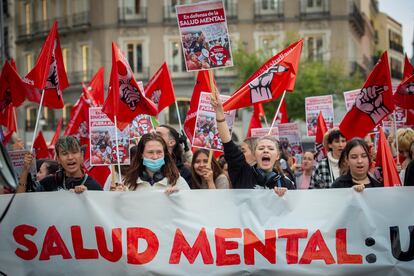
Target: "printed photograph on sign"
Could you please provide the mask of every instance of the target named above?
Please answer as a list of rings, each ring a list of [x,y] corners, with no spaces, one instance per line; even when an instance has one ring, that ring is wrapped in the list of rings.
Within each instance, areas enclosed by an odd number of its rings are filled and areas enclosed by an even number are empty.
[[[233,65],[230,42],[224,8],[222,0],[213,2],[203,2],[187,5],[176,5],[176,11],[181,38],[184,59],[187,71],[195,71],[216,68],[229,67]]]
[[[19,180],[20,175],[23,170],[24,162],[24,158],[25,154],[29,152],[28,150],[17,150],[13,151],[9,151],[9,157],[17,177]],[[34,158],[29,171],[32,176],[36,176],[37,171],[36,164],[36,158],[35,160]]]
[[[317,128],[317,121],[319,113],[321,110],[325,120],[327,128],[329,129],[333,128],[334,117],[333,100],[332,95],[326,95],[322,96],[309,97],[305,98],[305,110],[307,130],[307,136],[315,136]]]
[[[89,109],[90,147],[90,162],[91,166],[99,166],[117,164],[117,155],[115,130],[118,132],[118,143],[119,157],[121,165],[129,165],[130,161],[129,146],[130,148],[129,135],[129,127],[127,127],[121,132],[118,128],[116,130],[113,122],[101,111],[101,107],[94,107]]]
[[[129,128],[129,137],[132,143],[139,141],[139,138],[143,136],[143,135],[154,131],[155,127],[154,121],[155,119],[148,115],[142,114],[140,114],[130,123]]]
[[[279,135],[279,142],[283,152],[289,156],[294,156],[299,155],[302,153],[303,149],[302,150],[301,135],[298,123],[284,123],[286,124],[282,124],[278,125]]]
[[[218,151],[223,151],[223,146],[221,140],[219,136],[217,128],[216,115],[211,105],[211,93],[202,92],[200,96],[199,108],[197,112],[196,123],[192,144],[193,147],[203,148],[210,149]],[[230,110],[232,111],[225,112],[225,119],[231,134],[235,117],[235,110]],[[230,97],[221,95],[221,99],[223,102]]]

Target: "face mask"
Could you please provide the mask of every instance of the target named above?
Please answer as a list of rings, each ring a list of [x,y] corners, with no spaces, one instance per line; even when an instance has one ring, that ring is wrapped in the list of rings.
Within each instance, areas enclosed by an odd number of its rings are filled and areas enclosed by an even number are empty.
[[[165,162],[163,157],[155,160],[154,160],[146,158],[143,159],[143,165],[147,168],[152,172],[156,172],[160,170],[163,165],[165,165]]]

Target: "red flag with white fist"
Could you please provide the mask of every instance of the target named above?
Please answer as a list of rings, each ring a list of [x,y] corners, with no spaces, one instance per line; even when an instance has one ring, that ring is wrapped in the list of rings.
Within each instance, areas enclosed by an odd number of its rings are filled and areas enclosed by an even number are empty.
[[[355,137],[364,137],[388,115],[394,110],[394,107],[390,72],[387,52],[384,52],[368,78],[360,92],[355,100],[355,103],[351,110],[346,114],[339,126],[341,133],[349,140]]]

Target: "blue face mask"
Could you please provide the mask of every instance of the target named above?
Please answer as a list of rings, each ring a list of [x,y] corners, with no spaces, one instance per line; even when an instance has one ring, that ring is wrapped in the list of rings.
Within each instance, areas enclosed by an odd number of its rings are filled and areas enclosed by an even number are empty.
[[[160,170],[162,166],[166,165],[163,157],[155,160],[146,158],[144,156],[143,161],[143,165],[147,168],[152,172],[156,172]]]

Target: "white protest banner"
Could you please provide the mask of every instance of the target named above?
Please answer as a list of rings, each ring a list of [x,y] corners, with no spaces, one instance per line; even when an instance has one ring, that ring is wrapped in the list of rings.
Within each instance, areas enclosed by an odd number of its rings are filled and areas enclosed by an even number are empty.
[[[204,148],[219,151],[223,151],[223,146],[217,130],[216,114],[213,109],[211,105],[211,93],[201,92],[200,97],[198,108],[194,133],[192,144],[193,147]],[[224,113],[226,122],[229,127],[230,133],[232,132],[233,125],[235,117],[235,110],[231,110]],[[228,96],[220,95],[221,100],[224,102],[230,97]]]
[[[270,128],[252,128],[251,131],[251,137],[259,137],[268,136],[268,135]],[[277,139],[279,139],[279,131],[278,127],[272,127],[272,128],[270,136],[272,136],[276,138]]]
[[[203,70],[211,68],[217,68],[233,66],[230,42],[223,4],[222,1],[206,1],[187,5],[176,5],[176,11],[186,67],[188,71],[194,71]]]
[[[308,136],[315,136],[317,127],[317,119],[320,111],[321,111],[326,123],[328,129],[331,129],[333,127],[334,115],[333,103],[333,99],[332,95],[326,95],[322,96],[309,97],[305,98],[305,112],[306,116],[307,132]]]
[[[301,136],[300,129],[298,123],[286,123],[284,124],[280,124],[278,125],[279,133],[279,140],[282,150],[286,151],[289,155],[295,156],[299,155],[302,153],[302,149]]]
[[[112,164],[117,164],[116,142],[115,135],[115,131],[118,131],[119,155],[121,165],[130,165],[129,142],[129,125],[122,132],[118,129],[116,129],[113,122],[108,118],[106,114],[101,111],[102,107],[93,107],[89,109],[89,119],[90,141],[90,164],[93,166],[104,166]]]
[[[88,191],[79,195],[67,191],[17,194],[0,228],[0,274],[5,275],[236,275],[353,275],[376,276],[381,275],[414,276],[414,187],[367,188],[360,194],[351,189],[306,190],[300,191],[289,190],[284,197],[277,197],[272,190],[216,190],[180,191],[168,197],[163,191],[111,192]],[[0,200],[0,210],[4,210],[12,195],[1,195]]]
[[[351,110],[353,105],[355,104],[355,100],[358,95],[359,94],[361,90],[359,89],[355,89],[357,90],[352,90],[344,92],[343,92],[345,103],[345,107],[347,112]]]
[[[10,151],[8,152],[10,159],[11,162],[17,177],[19,179],[20,176],[23,169],[24,163],[24,158],[25,154],[29,152],[28,150],[13,150],[15,151]],[[36,176],[37,171],[36,166],[36,161],[34,158],[33,160],[29,171],[32,176]]]

